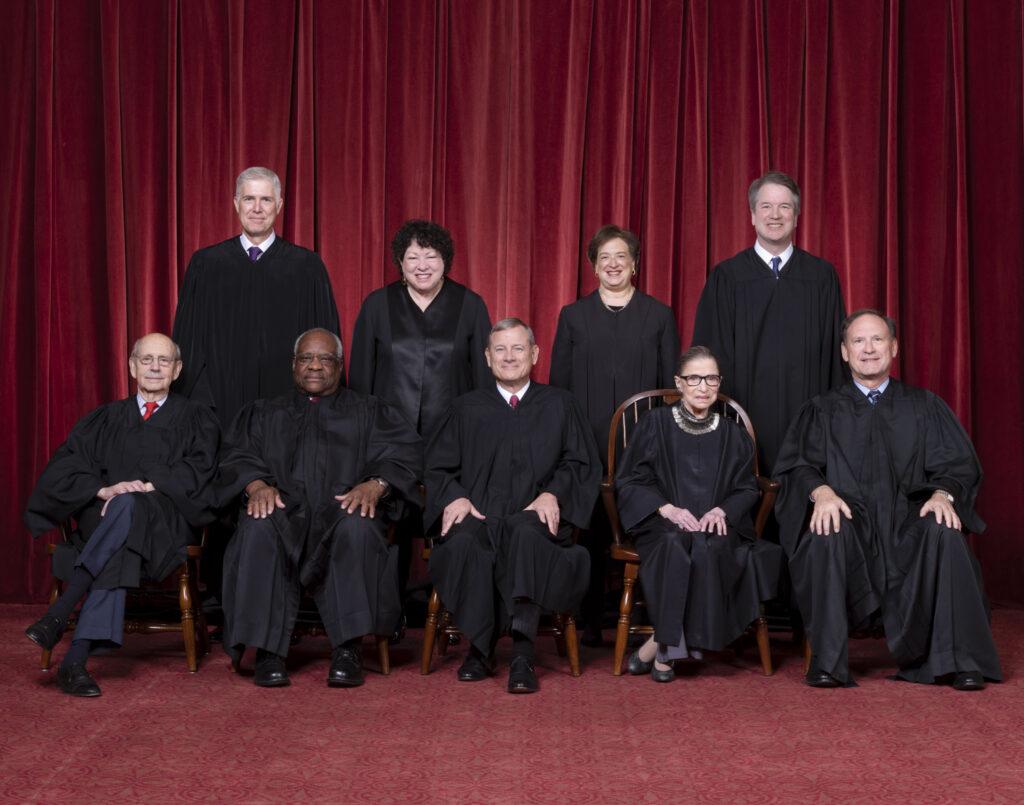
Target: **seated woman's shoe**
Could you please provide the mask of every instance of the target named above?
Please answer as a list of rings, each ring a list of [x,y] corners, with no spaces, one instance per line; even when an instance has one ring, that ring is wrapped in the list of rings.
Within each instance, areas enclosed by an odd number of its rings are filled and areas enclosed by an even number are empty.
[[[982,690],[987,686],[983,676],[980,671],[975,670],[967,671],[958,672],[952,682],[952,686],[955,690],[962,691],[978,691]]]
[[[666,683],[673,681],[675,677],[675,672],[674,668],[670,663],[667,670],[662,670],[658,669],[652,660],[651,667],[651,677],[655,682]]]
[[[651,672],[654,664],[653,660],[645,662],[639,657],[639,649],[629,656],[627,668],[630,675],[645,675]]]

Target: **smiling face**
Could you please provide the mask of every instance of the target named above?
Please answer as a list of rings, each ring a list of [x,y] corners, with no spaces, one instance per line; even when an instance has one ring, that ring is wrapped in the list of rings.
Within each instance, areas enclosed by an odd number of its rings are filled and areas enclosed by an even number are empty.
[[[798,218],[796,201],[790,189],[778,184],[766,183],[758,191],[751,214],[752,223],[755,229],[758,241],[762,247],[774,254],[782,253],[792,241]]]
[[[865,314],[855,319],[848,327],[841,346],[842,358],[848,362],[854,380],[869,388],[877,387],[889,376],[892,363],[898,353],[898,342],[891,332],[885,320],[873,314]]]
[[[139,392],[146,400],[158,400],[169,392],[171,384],[179,375],[182,369],[182,364],[173,341],[165,335],[155,333],[146,336],[139,341],[129,359],[129,370],[131,375],[137,382]]]
[[[635,269],[635,261],[630,252],[628,245],[624,239],[616,237],[605,242],[598,250],[595,266],[595,272],[602,288],[609,291],[625,291],[630,287]]]
[[[244,182],[238,195],[233,201],[244,233],[255,244],[262,243],[272,232],[275,219],[282,209],[283,200],[276,196],[273,184],[268,180],[249,180]]]
[[[705,381],[701,381],[697,386],[691,386],[686,382],[685,377],[690,376],[711,376],[719,374],[718,363],[712,358],[705,358],[701,357],[691,359],[684,364],[680,375],[675,377],[675,385],[682,395],[682,401],[684,405],[690,412],[699,417],[703,417],[711,406],[717,401],[718,397],[719,386],[711,386]]]
[[[495,378],[502,386],[510,390],[516,390],[526,383],[534,366],[539,359],[539,347],[530,344],[528,333],[523,327],[515,327],[497,332],[491,334],[485,356]]]
[[[443,280],[445,267],[443,257],[436,248],[420,246],[414,239],[403,255],[401,266],[402,275],[409,288],[422,295],[429,296],[437,290]]]
[[[305,393],[314,396],[325,396],[335,393],[340,383],[340,372],[341,358],[336,354],[337,344],[329,334],[321,332],[312,332],[302,338],[297,347],[293,363],[293,379],[297,387]]]

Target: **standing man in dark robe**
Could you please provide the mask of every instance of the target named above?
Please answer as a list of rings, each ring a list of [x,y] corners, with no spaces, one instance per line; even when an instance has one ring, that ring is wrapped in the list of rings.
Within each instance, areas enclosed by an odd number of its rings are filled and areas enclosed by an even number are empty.
[[[839,326],[846,314],[836,271],[830,263],[794,247],[793,240],[800,210],[800,189],[794,180],[782,172],[769,172],[751,183],[748,198],[756,240],[754,246],[717,265],[710,274],[698,304],[692,344],[708,346],[718,359],[723,379],[722,391],[737,400],[750,414],[758,436],[760,473],[770,477],[782,439],[792,418],[804,402],[845,380],[839,352]]]
[[[436,431],[427,449],[427,508],[423,522],[441,527],[430,558],[430,574],[446,607],[472,645],[457,674],[460,681],[479,681],[493,673],[493,648],[502,629],[510,628],[514,644],[507,689],[512,693],[532,693],[539,689],[534,667],[534,643],[541,611],[570,612],[577,608],[587,586],[589,561],[586,549],[573,543],[573,528],[586,526],[598,492],[600,465],[591,430],[575,398],[566,391],[532,382],[529,376],[540,355],[531,329],[518,318],[500,320],[491,330],[486,356],[496,382],[492,388],[473,391],[458,398]]]
[[[405,506],[418,504],[423,445],[400,411],[381,400],[341,387],[342,345],[336,334],[318,328],[304,333],[295,343],[292,365],[295,390],[274,399],[256,401],[242,409],[225,438],[218,485],[222,503],[246,493],[237,529],[227,548],[224,573],[224,646],[237,667],[246,646],[256,647],[255,685],[276,688],[290,684],[285,664],[303,586],[312,593],[334,651],[327,682],[332,688],[363,685],[360,642],[366,634],[389,635],[400,613],[395,546],[388,545],[387,526],[400,516]]]
[[[806,683],[817,688],[852,684],[847,661],[848,632],[880,618],[901,679],[922,683],[947,682],[958,690],[981,690],[986,679],[1002,679],[979,568],[961,529],[979,533],[985,528],[974,509],[982,472],[971,442],[953,413],[938,396],[889,377],[898,348],[895,322],[876,310],[858,310],[843,322],[842,354],[850,368],[853,380],[808,402],[791,425],[775,465],[782,487],[775,511],[812,652]]]
[[[184,561],[193,530],[213,519],[209,486],[214,476],[219,438],[218,422],[209,408],[169,392],[172,382],[183,369],[178,347],[165,335],[154,333],[137,340],[129,358],[129,370],[137,385],[136,395],[98,407],[79,421],[48,463],[29,499],[24,521],[36,537],[72,517],[77,523],[70,543],[58,547],[54,557],[54,574],[65,581],[64,592],[41,619],[25,630],[29,638],[45,649],[52,649],[60,640],[76,603],[85,596],[71,645],[58,669],[57,682],[61,691],[74,696],[100,696],[100,689],[85,667],[91,650],[97,646],[122,644],[126,588],[137,586],[143,577],[161,580]]]

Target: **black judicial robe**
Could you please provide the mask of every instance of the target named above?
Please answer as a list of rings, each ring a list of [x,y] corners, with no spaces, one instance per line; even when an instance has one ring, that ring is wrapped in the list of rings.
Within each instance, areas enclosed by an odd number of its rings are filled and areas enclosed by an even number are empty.
[[[680,339],[672,310],[654,298],[637,290],[627,306],[616,312],[609,311],[602,302],[598,291],[564,307],[560,314],[551,356],[550,385],[568,390],[578,399],[593,430],[602,464],[605,465],[610,421],[618,406],[635,393],[649,389],[671,387],[677,367]]]
[[[238,236],[221,243],[195,251],[188,266],[179,296],[172,337],[182,350],[183,369],[173,389],[190,398],[214,407],[225,430],[243,405],[259,398],[270,398],[287,392],[292,388],[291,361],[295,339],[309,328],[320,327],[338,334],[339,319],[328,274],[318,254],[277,237],[265,254],[254,264],[243,249]]]
[[[717,358],[724,379],[721,390],[738,401],[750,414],[758,435],[761,474],[770,475],[789,422],[805,401],[841,383],[848,376],[840,355],[840,326],[846,314],[837,274],[832,264],[796,248],[777,280],[751,247],[716,266],[709,276],[697,307],[692,344],[708,346]]]
[[[782,486],[776,506],[782,544],[788,556],[795,589],[817,659],[822,669],[845,681],[847,629],[862,626],[881,607],[887,642],[900,667],[900,677],[929,683],[939,676],[961,670],[980,670],[987,678],[1000,679],[999,663],[991,637],[979,567],[960,533],[939,525],[931,514],[923,518],[917,513],[936,488],[952,493],[964,529],[979,534],[986,528],[974,507],[983,472],[971,443],[955,415],[937,395],[892,379],[875,407],[851,381],[806,403],[792,423],[775,467]],[[825,482],[852,508],[853,520],[842,519],[840,536],[819,538],[838,548],[827,556],[815,550],[814,537],[806,528],[812,490]],[[821,584],[822,579],[845,578],[846,594],[833,583]]]
[[[55,571],[59,577],[69,577],[74,557],[100,523],[100,513],[105,502],[95,497],[99,489],[122,481],[138,480],[152,482],[156,491],[135,494],[135,511],[126,544],[107,565],[93,586],[99,589],[138,586],[141,577],[161,580],[185,560],[187,546],[193,538],[193,529],[212,521],[212,488],[220,435],[218,423],[209,408],[172,393],[147,422],[142,419],[135,396],[101,406],[81,419],[49,461],[28,501],[24,522],[36,537],[70,517],[77,522],[71,541],[76,550],[70,554],[62,551],[55,555]]]
[[[481,297],[453,280],[446,278],[439,293],[424,312],[415,304],[402,282],[395,282],[370,294],[363,303],[355,325],[352,342],[348,385],[354,390],[386,399],[399,408],[419,433],[428,438],[454,399],[466,392],[494,384],[484,354],[491,326],[486,305]]]
[[[641,559],[640,576],[658,642],[675,646],[684,634],[688,645],[711,650],[721,649],[736,639],[759,616],[759,603],[775,596],[782,553],[778,545],[755,539],[751,510],[760,498],[753,467],[754,445],[743,427],[723,418],[715,430],[698,436],[684,432],[675,423],[671,407],[661,407],[638,421],[615,477],[620,521],[634,540]],[[657,512],[666,502],[688,510],[698,518],[717,505],[727,514],[727,535],[684,531]]]
[[[419,505],[418,482],[422,472],[422,443],[398,409],[382,400],[342,387],[334,394],[314,401],[298,390],[270,400],[259,400],[242,408],[225,437],[217,485],[220,505],[226,505],[241,493],[250,482],[259,479],[278,489],[286,506],[283,511],[287,525],[279,534],[292,566],[300,568],[302,584],[313,584],[322,576],[325,560],[323,540],[343,513],[335,498],[368,478],[381,477],[391,484],[390,494],[382,501],[383,515],[396,520],[408,505]]]

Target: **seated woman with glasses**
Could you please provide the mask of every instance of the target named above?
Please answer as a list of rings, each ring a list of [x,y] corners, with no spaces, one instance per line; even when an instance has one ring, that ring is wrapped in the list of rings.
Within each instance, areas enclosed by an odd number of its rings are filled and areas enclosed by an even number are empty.
[[[713,411],[722,379],[715,356],[705,347],[693,346],[681,356],[675,383],[682,396],[677,404],[656,409],[639,419],[615,477],[621,523],[633,540],[641,560],[639,574],[655,634],[628,659],[630,674],[649,674],[658,683],[674,679],[673,661],[684,659],[701,659],[703,650],[721,650],[738,638],[759,615],[759,603],[775,596],[781,558],[780,546],[755,539],[751,510],[760,497],[753,469],[754,446],[744,427]]]

